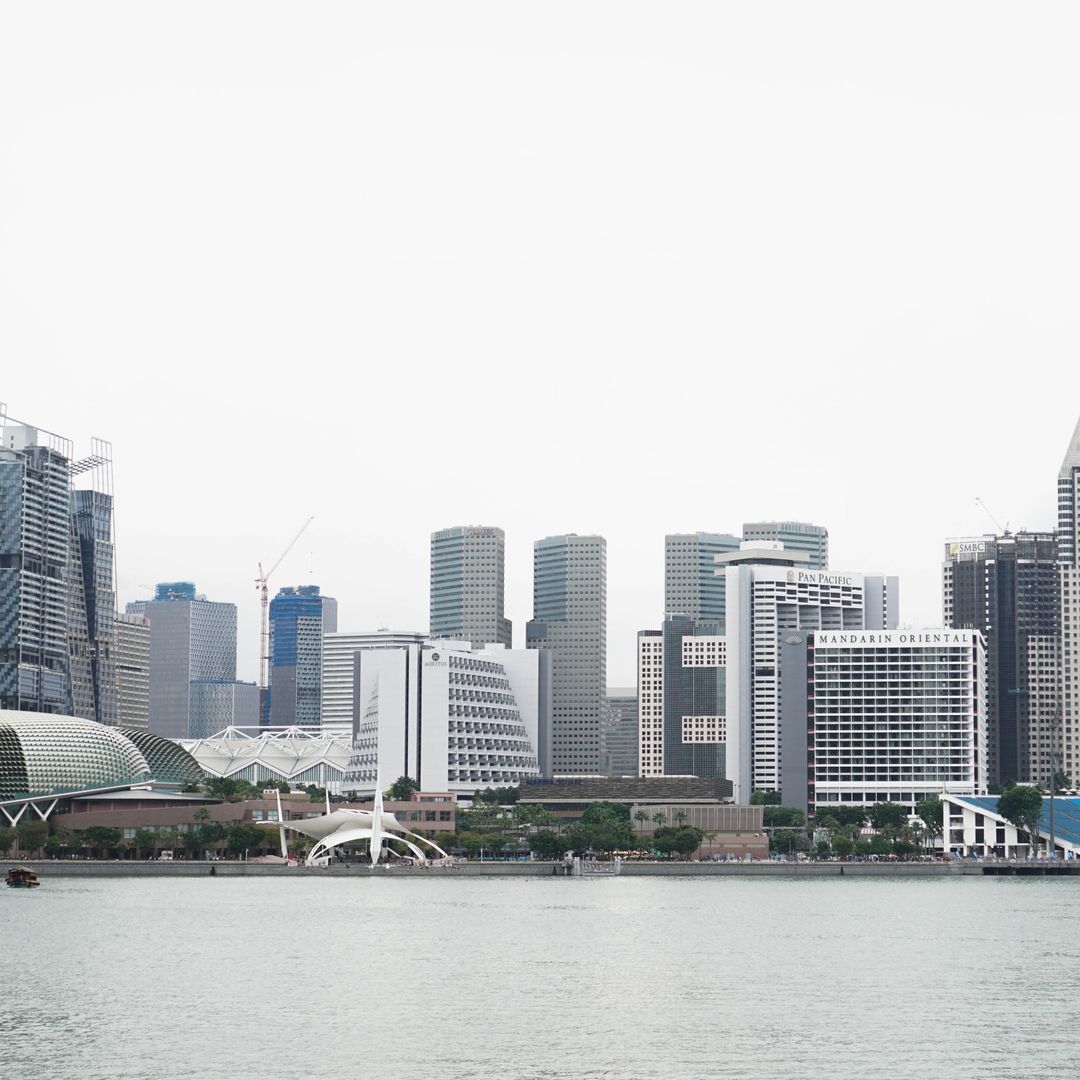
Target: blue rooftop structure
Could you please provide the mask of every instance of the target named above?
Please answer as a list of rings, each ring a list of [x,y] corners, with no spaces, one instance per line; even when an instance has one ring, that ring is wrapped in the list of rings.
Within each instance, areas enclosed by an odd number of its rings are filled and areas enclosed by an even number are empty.
[[[1080,849],[1080,798],[1076,797],[1057,796],[1054,801],[1054,833],[1057,844],[1064,842]],[[950,801],[967,805],[978,811],[1000,817],[998,809],[998,797],[994,796],[972,797],[968,796],[950,796]],[[1048,840],[1050,833],[1049,813],[1050,801],[1049,796],[1044,796],[1040,828],[1040,833]]]

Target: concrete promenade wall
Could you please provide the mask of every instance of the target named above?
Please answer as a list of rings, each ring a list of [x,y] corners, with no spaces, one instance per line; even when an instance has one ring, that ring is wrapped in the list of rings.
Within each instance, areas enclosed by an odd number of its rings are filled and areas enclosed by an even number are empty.
[[[32,866],[42,880],[59,877],[208,877],[212,867],[217,877],[366,877],[372,875],[418,878],[506,877],[549,877],[564,874],[561,864],[537,862],[514,863],[486,862],[463,863],[451,868],[413,868],[385,867],[373,871],[363,866],[339,866],[312,868],[225,861],[209,863],[202,861],[149,862],[141,861],[39,860],[9,861],[0,861],[0,872],[18,864]],[[986,873],[1011,873],[1009,864],[968,862],[944,863],[850,863],[828,862],[787,863],[773,862],[735,863],[653,863],[636,861],[623,864],[622,876],[689,877],[742,877],[797,878],[836,877],[867,878],[980,876]],[[1045,867],[1017,864],[1012,870],[1022,873],[1045,873]],[[1062,866],[1050,869],[1080,877],[1080,866]]]

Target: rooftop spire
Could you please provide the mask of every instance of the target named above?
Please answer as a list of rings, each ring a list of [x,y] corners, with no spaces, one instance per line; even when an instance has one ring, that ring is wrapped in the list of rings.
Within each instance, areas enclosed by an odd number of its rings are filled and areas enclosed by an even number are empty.
[[[1070,441],[1059,475],[1062,479],[1068,477],[1074,467],[1080,467],[1080,420],[1078,420]]]

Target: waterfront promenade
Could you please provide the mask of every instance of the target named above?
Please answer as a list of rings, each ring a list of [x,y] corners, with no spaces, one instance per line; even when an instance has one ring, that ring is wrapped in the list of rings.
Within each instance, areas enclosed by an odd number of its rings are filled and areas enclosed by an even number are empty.
[[[368,866],[363,864],[310,867],[238,861],[8,860],[0,862],[3,874],[15,864],[33,867],[43,882],[52,877],[78,877],[89,878],[124,877],[142,878],[169,877],[224,877],[288,877],[292,878],[389,876],[431,879],[454,879],[464,877],[542,877],[565,876],[562,863],[540,862],[460,862],[451,867]],[[1071,876],[1080,881],[1080,862],[996,861],[913,862],[909,863],[867,862],[652,862],[635,860],[623,863],[620,876],[630,877],[883,878],[925,878],[971,876]]]

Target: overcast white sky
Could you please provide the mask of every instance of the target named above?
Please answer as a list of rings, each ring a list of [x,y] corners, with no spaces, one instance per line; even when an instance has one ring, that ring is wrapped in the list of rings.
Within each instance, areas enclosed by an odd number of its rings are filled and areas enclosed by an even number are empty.
[[[340,600],[341,629],[427,628],[428,533],[453,524],[500,524],[508,534],[508,610],[520,645],[530,612],[532,540],[566,530],[608,538],[609,684],[634,683],[634,632],[661,619],[665,531],[737,531],[744,520],[792,516],[829,527],[834,568],[899,573],[903,623],[939,623],[941,541],[992,529],[975,496],[1015,528],[1053,525],[1056,472],[1076,421],[1080,282],[1080,76],[1075,57],[1080,11],[1073,3],[515,4],[5,3],[0,8],[0,395],[13,415],[67,434],[84,450],[91,434],[114,441],[121,604],[160,580],[193,579],[208,596],[240,604],[240,676],[257,674],[256,562],[272,562],[309,514],[317,518],[271,584],[317,583]]]

